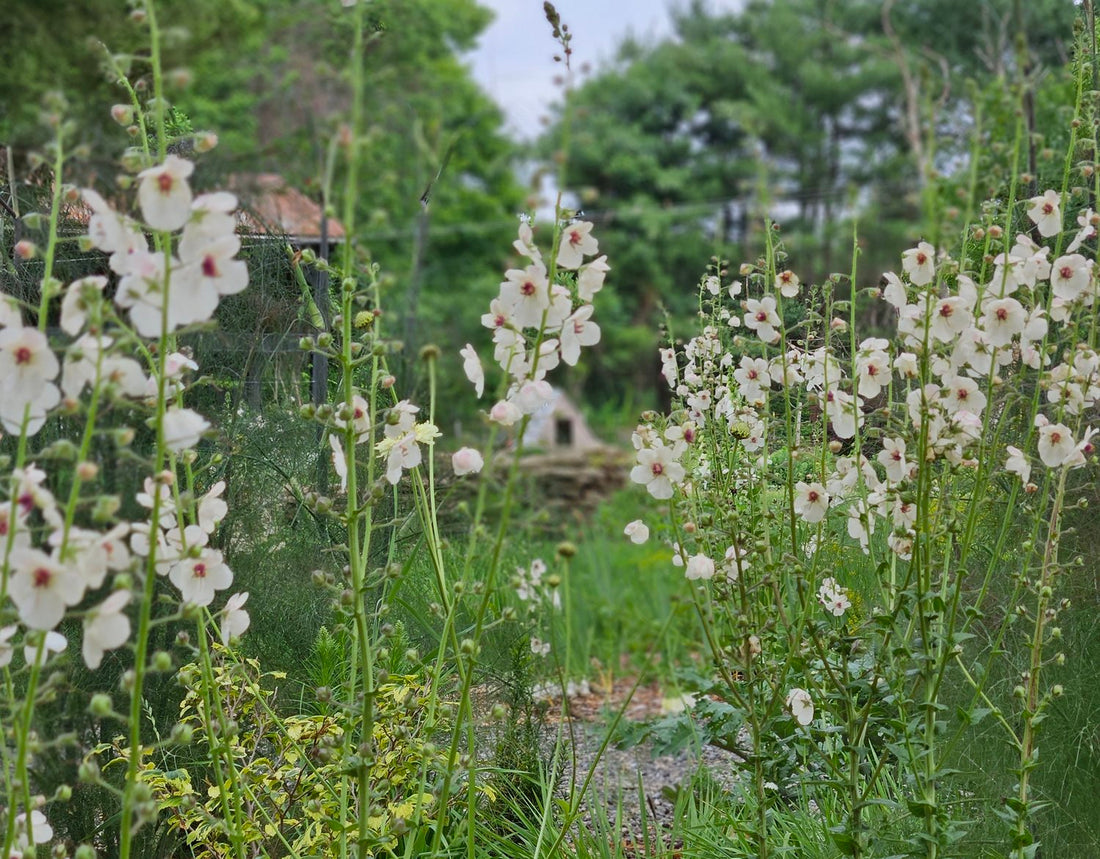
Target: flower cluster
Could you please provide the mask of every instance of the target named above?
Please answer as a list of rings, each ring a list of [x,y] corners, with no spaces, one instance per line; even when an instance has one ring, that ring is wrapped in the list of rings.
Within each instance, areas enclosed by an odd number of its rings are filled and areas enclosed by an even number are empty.
[[[0,629],[0,663],[9,664],[19,629],[26,628],[26,662],[40,661],[68,646],[55,628],[92,593],[107,590],[80,615],[83,620],[83,659],[91,670],[100,666],[105,653],[123,646],[131,637],[129,573],[136,572],[142,558],[179,588],[183,601],[206,607],[233,579],[220,553],[206,544],[227,509],[218,483],[195,503],[182,506],[171,470],[147,480],[138,502],[158,515],[145,522],[118,522],[101,531],[75,524],[71,500],[66,506],[50,490],[52,476],[32,463],[15,469],[0,489],[0,540],[4,541],[3,580],[20,622]],[[90,245],[105,252],[117,284],[113,304],[128,311],[132,326],[141,337],[157,338],[211,317],[221,296],[241,291],[248,283],[244,263],[233,258],[239,248],[232,194],[193,196],[187,181],[193,165],[171,155],[164,163],[139,173],[138,199],[144,225],[116,211],[93,189],[80,192],[90,211],[88,229]],[[73,410],[88,391],[103,405],[122,399],[155,409],[162,408],[161,439],[166,451],[179,453],[195,446],[209,425],[198,413],[180,406],[184,374],[197,366],[181,352],[155,354],[148,368],[124,352],[125,326],[103,297],[109,278],[89,275],[73,282],[62,290],[60,325],[72,340],[60,359],[41,330],[25,326],[16,304],[0,300],[0,420],[7,431],[33,437],[59,404]],[[74,471],[78,485],[95,479],[98,467],[84,461]],[[248,627],[247,616],[239,604],[227,628],[239,633]],[[143,227],[159,232],[157,246],[151,246]]]
[[[493,332],[494,358],[509,382],[505,396],[490,408],[490,419],[503,426],[511,426],[552,401],[554,393],[545,376],[561,363],[572,366],[578,363],[583,348],[600,342],[600,327],[592,320],[594,296],[602,289],[608,268],[605,255],[585,262],[599,251],[590,222],[573,221],[564,225],[561,231],[555,262],[549,269],[535,241],[532,226],[522,219],[513,247],[527,264],[506,271],[498,296],[491,301],[489,311],[482,316],[482,324]],[[465,372],[480,398],[484,390],[484,368],[472,344],[461,350]]]
[[[1037,488],[1030,480],[1034,460],[1048,468],[1079,467],[1094,450],[1094,429],[1084,428],[1077,437],[1068,423],[1100,403],[1100,354],[1083,344],[1073,345],[1058,359],[1048,346],[1052,323],[1066,323],[1095,306],[1098,289],[1093,263],[1077,251],[1095,235],[1100,216],[1088,209],[1078,217],[1078,230],[1063,255],[1050,262],[1050,251],[1022,233],[991,261],[983,277],[963,270],[961,264],[924,242],[902,255],[902,274],[885,273],[881,296],[896,311],[897,338],[866,338],[842,362],[828,340],[792,339],[783,330],[781,300],[797,298],[801,282],[789,269],[769,279],[752,265],[740,271],[756,284],[771,285],[775,292],[741,301],[741,312],[721,304],[724,292],[735,302],[744,288],[739,280],[722,290],[720,277],[710,274],[700,286],[716,307],[707,325],[680,350],[661,349],[662,372],[678,403],[663,427],[652,421],[639,426],[633,436],[637,460],[630,477],[657,499],[689,498],[694,489],[740,474],[727,460],[712,461],[711,446],[698,443],[706,432],[735,438],[742,451],[758,457],[747,473],[761,473],[767,464],[762,455],[776,390],[788,399],[796,389],[805,405],[794,421],[818,418],[838,451],[872,419],[877,426],[886,414],[877,445],[860,445],[857,452],[821,461],[816,476],[793,483],[793,516],[815,529],[834,511],[845,519],[849,536],[867,552],[877,524],[885,522],[887,546],[903,560],[911,556],[915,535],[914,485],[919,468],[942,464],[947,470],[974,469],[987,454],[986,413],[1013,366],[1035,373],[1049,409],[1036,417],[1033,454],[1006,445],[1006,470],[1018,476],[1029,493]],[[1043,237],[1061,219],[1057,194],[1049,192],[1030,201],[1029,214]],[[683,562],[688,578],[711,578],[713,567],[687,552]],[[850,604],[843,589],[832,588],[820,598],[838,615]],[[828,325],[832,332],[846,330],[846,323]],[[734,331],[751,331],[750,339]]]

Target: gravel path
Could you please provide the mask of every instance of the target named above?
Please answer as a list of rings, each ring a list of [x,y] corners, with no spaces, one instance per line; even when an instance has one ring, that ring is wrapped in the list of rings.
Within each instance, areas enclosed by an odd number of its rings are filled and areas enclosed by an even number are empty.
[[[666,843],[674,818],[676,797],[680,789],[688,786],[697,769],[703,765],[718,784],[730,790],[736,779],[736,755],[708,744],[698,753],[690,749],[673,754],[654,755],[652,743],[647,742],[627,749],[609,745],[599,759],[582,806],[582,815],[577,824],[596,832],[607,829],[617,833],[625,848],[645,843],[647,825],[651,840],[660,832]],[[550,747],[560,728],[572,753],[566,756],[558,793],[567,797],[575,784],[579,788],[595,762],[607,730],[607,720],[596,717],[598,712],[607,713],[608,695],[601,695],[597,705],[582,695],[569,699],[572,717],[568,725],[546,724],[547,738]],[[625,713],[625,719],[637,721],[659,717],[662,700],[659,693],[646,688],[638,692]]]

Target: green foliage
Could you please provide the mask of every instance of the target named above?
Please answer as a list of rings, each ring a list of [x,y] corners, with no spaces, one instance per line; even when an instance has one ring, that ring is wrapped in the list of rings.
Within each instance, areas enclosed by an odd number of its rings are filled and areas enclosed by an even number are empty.
[[[341,827],[340,777],[350,763],[341,758],[340,747],[349,723],[347,714],[288,715],[276,712],[278,682],[286,679],[283,672],[262,672],[257,660],[222,661],[215,665],[212,678],[204,678],[197,663],[182,667],[179,674],[188,691],[180,707],[180,724],[192,730],[197,761],[227,754],[232,760],[231,772],[222,783],[182,767],[166,771],[150,760],[142,765],[142,780],[149,785],[171,828],[179,831],[196,859],[229,859],[237,854],[224,828],[224,795],[233,792],[248,797],[249,813],[234,836],[267,855],[313,855],[331,851],[342,836],[354,839],[358,822],[350,819]],[[372,842],[368,855],[388,854],[397,849],[407,833],[434,826],[437,805],[431,788],[447,760],[425,729],[424,714],[430,692],[415,676],[394,676],[375,691],[374,753],[367,780],[376,806],[369,819]],[[228,735],[228,746],[223,748],[216,737]],[[211,700],[219,700],[217,711],[209,709]],[[105,753],[113,748],[103,744],[96,752]]]

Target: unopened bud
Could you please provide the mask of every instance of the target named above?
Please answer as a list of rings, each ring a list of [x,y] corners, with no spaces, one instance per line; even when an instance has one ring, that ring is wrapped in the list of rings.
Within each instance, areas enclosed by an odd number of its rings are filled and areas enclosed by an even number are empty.
[[[91,699],[88,708],[88,712],[93,716],[97,718],[104,718],[111,715],[113,707],[111,697],[105,693],[95,693]]]
[[[28,240],[21,240],[14,245],[13,251],[16,259],[27,260],[37,257],[38,252],[37,246],[32,242]]]
[[[77,465],[76,473],[80,480],[87,482],[95,479],[98,473],[98,466],[94,463],[87,461],[83,461]]]
[[[115,122],[122,126],[129,126],[133,121],[133,110],[132,106],[123,104],[115,104],[111,109],[110,113]]]

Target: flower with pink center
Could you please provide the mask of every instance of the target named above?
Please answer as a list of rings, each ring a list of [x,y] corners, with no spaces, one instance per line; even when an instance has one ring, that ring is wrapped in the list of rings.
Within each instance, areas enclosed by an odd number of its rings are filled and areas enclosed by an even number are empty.
[[[550,306],[549,284],[544,266],[540,263],[533,263],[523,269],[511,269],[505,272],[505,281],[501,283],[500,292],[501,305],[517,328],[541,328],[544,315]]]
[[[931,283],[935,277],[935,248],[927,242],[920,242],[917,247],[906,251],[902,254],[903,269],[908,276],[911,283],[916,286],[922,286]]]
[[[887,479],[891,482],[896,483],[906,478],[909,472],[910,464],[905,458],[906,448],[906,441],[902,438],[888,438],[883,438],[883,450],[879,452],[877,459],[885,468]]]
[[[828,512],[830,497],[826,489],[821,483],[815,482],[808,484],[800,480],[795,484],[794,503],[794,512],[808,523],[815,524],[822,521]]]
[[[943,378],[942,402],[947,413],[952,414],[965,410],[977,415],[981,414],[987,403],[987,399],[973,379],[963,376],[954,375]]]
[[[145,170],[139,173],[138,201],[146,223],[155,230],[168,231],[179,229],[189,220],[191,213],[192,193],[187,181],[194,168],[194,164],[170,153],[163,164]]]
[[[828,577],[823,580],[818,592],[818,598],[822,605],[835,617],[841,617],[851,606],[848,589],[838,584],[835,578]]]
[[[951,296],[939,300],[933,304],[931,309],[930,332],[933,338],[942,342],[949,342],[953,340],[972,324],[973,318],[969,305],[966,299],[960,296]]]
[[[743,397],[748,403],[761,404],[765,401],[765,391],[771,387],[770,363],[765,358],[755,358],[745,355],[741,359],[739,368],[733,372],[733,376]]]
[[[233,574],[229,567],[224,563],[222,553],[218,550],[204,548],[197,557],[186,557],[174,563],[169,571],[169,579],[180,591],[183,602],[202,606],[210,605],[218,591],[225,589],[232,584]]]
[[[581,306],[569,317],[563,323],[560,336],[561,360],[570,366],[575,366],[579,359],[582,346],[593,346],[600,341],[601,331],[598,325],[590,320],[594,309],[592,304],[586,304]]]
[[[1030,207],[1027,211],[1027,215],[1037,227],[1041,236],[1047,238],[1056,235],[1062,230],[1061,199],[1058,192],[1048,189],[1043,195],[1034,197],[1029,200]]]
[[[1083,256],[1079,254],[1070,254],[1058,258],[1052,265],[1050,281],[1054,295],[1068,302],[1074,301],[1088,289],[1092,280],[1092,264]]]
[[[675,486],[681,484],[686,475],[685,468],[677,461],[685,448],[681,445],[668,446],[658,442],[654,447],[639,450],[637,454],[637,463],[631,471],[631,481],[644,485],[651,495],[658,500],[666,500],[672,497]]]
[[[1010,296],[985,302],[983,306],[983,314],[979,322],[984,333],[986,344],[991,347],[1002,348],[1009,346],[1015,337],[1023,332],[1027,319],[1027,314],[1020,302]]]
[[[197,288],[201,291],[212,291],[220,296],[232,295],[242,291],[248,286],[248,272],[246,264],[241,260],[234,258],[240,246],[240,241],[236,234],[231,234],[210,239],[204,242],[185,245],[182,240],[179,249],[180,260],[184,265],[193,267],[198,279]]]
[[[584,221],[575,221],[565,226],[562,231],[557,259],[558,266],[563,269],[576,269],[582,264],[584,256],[592,256],[598,253],[598,241],[590,234],[594,224]]]
[[[757,333],[759,338],[766,343],[775,343],[780,337],[778,329],[782,325],[776,309],[776,299],[772,296],[766,296],[759,300],[749,299],[745,303],[746,312],[744,316],[744,325]]]
[[[1059,467],[1070,462],[1074,457],[1077,451],[1076,442],[1069,427],[1059,423],[1050,423],[1043,415],[1038,415],[1034,421],[1039,428],[1038,449],[1040,458],[1044,465],[1051,468]]]
[[[36,549],[23,548],[13,550],[11,554],[11,565],[12,573],[9,582],[9,595],[17,607],[21,621],[32,629],[51,630],[62,620],[66,608],[78,604],[83,597],[86,587],[84,578],[73,565],[65,564]]]
[[[800,281],[797,275],[793,271],[785,270],[777,274],[775,281],[775,288],[783,297],[791,299],[797,297],[800,286]]]

